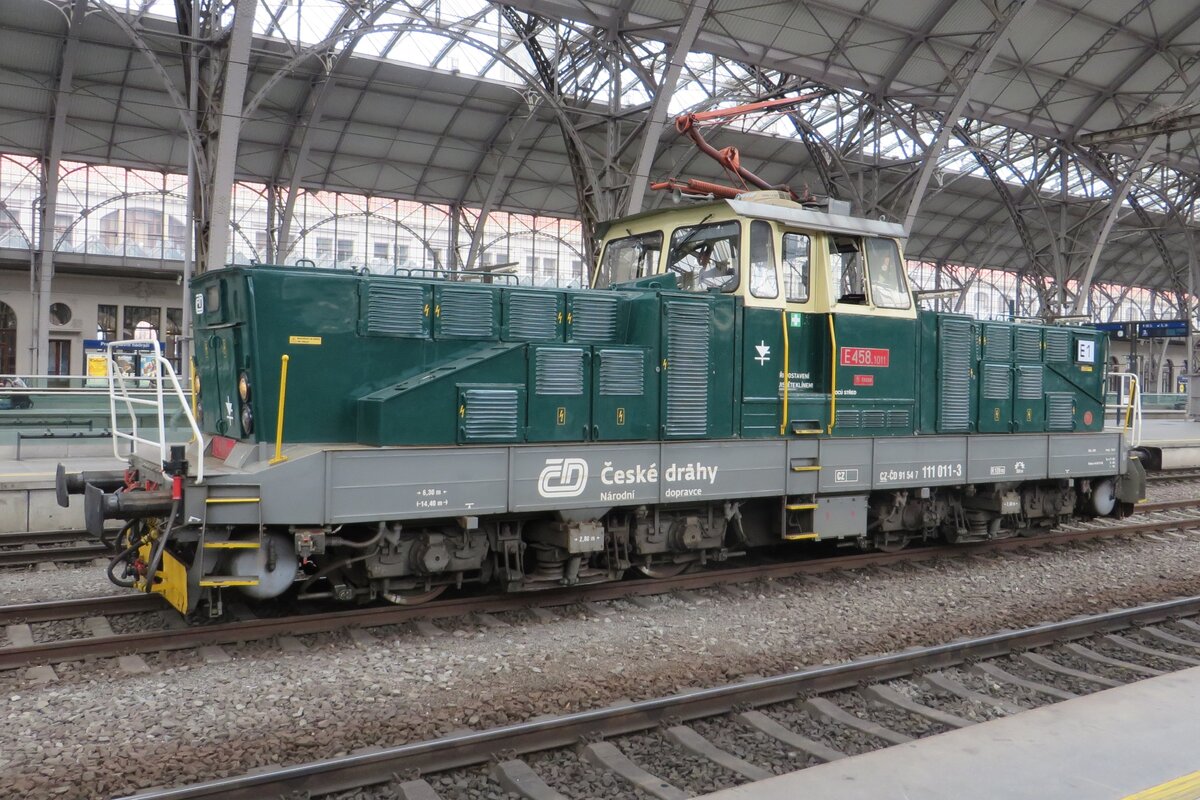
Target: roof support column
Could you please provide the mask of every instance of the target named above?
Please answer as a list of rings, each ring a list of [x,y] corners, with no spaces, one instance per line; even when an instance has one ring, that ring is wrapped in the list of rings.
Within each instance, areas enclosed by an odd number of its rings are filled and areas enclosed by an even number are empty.
[[[201,220],[202,235],[197,260],[197,274],[224,264],[229,243],[232,192],[253,28],[257,0],[236,0],[232,26],[219,76],[220,92],[220,115],[211,119],[206,146],[211,151],[215,139],[215,156],[210,158],[211,169],[206,177],[208,206]]]
[[[950,108],[944,116],[934,141],[925,151],[915,188],[910,200],[904,223],[905,231],[910,234],[930,179],[941,155],[944,150],[976,87],[978,81],[987,71],[1003,45],[1008,41],[1007,31],[1036,4],[1037,0],[1013,0],[1002,16],[998,16],[989,35],[990,41],[982,42],[980,48],[962,63],[957,75],[948,76],[952,81],[956,78],[962,79],[961,87]]]
[[[38,224],[38,251],[33,263],[34,273],[31,277],[33,311],[30,354],[26,367],[30,373],[49,373],[49,314],[56,242],[56,219],[61,157],[79,44],[79,34],[88,6],[87,0],[76,0],[72,5],[66,41],[63,45],[58,84],[53,103],[53,116],[48,129],[42,162],[42,201]]]
[[[1113,196],[1080,282],[1079,290],[1072,308],[1072,313],[1080,313],[1084,308],[1100,257],[1109,235],[1125,203],[1126,198],[1152,154],[1152,146],[1157,137],[1151,136],[1146,139],[1139,151],[1137,160],[1127,171],[1119,186],[1113,188]],[[1176,103],[1178,107],[1183,107],[1190,102],[1200,87],[1200,80],[1194,80],[1188,84],[1180,94]],[[1132,115],[1131,119],[1145,109],[1140,108]]]
[[[462,267],[465,271],[475,268],[483,243],[483,239],[487,220],[503,192],[511,169],[515,166],[520,149],[525,145],[531,124],[535,121],[544,101],[540,99],[530,105],[526,115],[517,128],[505,150],[498,160],[495,173],[479,213],[479,217],[473,231],[466,260]],[[476,168],[476,173],[482,165],[482,158]]]
[[[1186,411],[1188,419],[1194,421],[1200,419],[1200,381],[1200,374],[1196,370],[1195,357],[1196,337],[1194,331],[1196,320],[1196,275],[1200,265],[1197,260],[1195,236],[1190,228],[1185,228],[1184,234],[1188,243],[1188,295],[1186,305],[1187,310],[1185,316],[1188,321],[1188,335],[1186,341],[1186,352],[1182,374],[1187,375],[1187,400]]]
[[[640,153],[634,168],[628,196],[627,214],[635,214],[641,211],[659,141],[668,123],[667,111],[689,52],[701,27],[711,0],[693,0],[689,5],[680,24],[678,34],[671,48],[668,66],[658,85],[649,113],[647,125],[643,133]]]

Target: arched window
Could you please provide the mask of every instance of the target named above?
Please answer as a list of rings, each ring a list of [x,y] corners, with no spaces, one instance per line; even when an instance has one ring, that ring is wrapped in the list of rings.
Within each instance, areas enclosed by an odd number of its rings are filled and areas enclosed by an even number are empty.
[[[16,344],[16,315],[12,308],[0,300],[0,374],[13,374],[16,370],[15,362]]]

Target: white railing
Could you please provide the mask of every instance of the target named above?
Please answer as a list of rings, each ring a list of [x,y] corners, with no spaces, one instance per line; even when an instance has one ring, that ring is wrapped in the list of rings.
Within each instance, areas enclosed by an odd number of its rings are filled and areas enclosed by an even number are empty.
[[[108,397],[108,391],[106,379],[102,377],[79,375],[0,374],[0,395],[23,394],[43,396],[51,396]],[[138,388],[133,388],[133,394],[153,395],[153,390],[148,379]],[[136,386],[140,378],[130,378],[130,383]],[[190,386],[184,390],[190,393]]]
[[[1117,408],[1118,415],[1117,424],[1130,434],[1130,443],[1132,447],[1140,444],[1142,432],[1142,412],[1141,393],[1138,379],[1135,374],[1123,372],[1109,372],[1109,378],[1117,381]]]
[[[172,366],[162,355],[159,343],[153,340],[153,362],[156,366],[156,375],[126,376],[118,369],[114,354],[114,348],[124,345],[146,346],[147,341],[129,341],[106,342],[108,360],[107,371],[109,406],[114,455],[118,458],[125,458],[120,452],[121,441],[128,441],[135,452],[139,444],[158,449],[160,463],[168,460],[169,443],[166,439],[163,380],[169,381],[170,393],[178,400],[192,432],[192,440],[186,444],[196,443],[197,451],[194,461],[196,483],[203,482],[204,452],[204,439],[191,408],[189,397],[184,391]],[[149,438],[150,432],[139,433],[138,417],[134,412],[134,405],[147,406],[154,409],[154,418],[157,424],[157,438]],[[122,431],[118,423],[118,401],[123,404],[131,424],[129,432]],[[145,386],[149,381],[151,397],[139,396],[146,393],[130,391]]]

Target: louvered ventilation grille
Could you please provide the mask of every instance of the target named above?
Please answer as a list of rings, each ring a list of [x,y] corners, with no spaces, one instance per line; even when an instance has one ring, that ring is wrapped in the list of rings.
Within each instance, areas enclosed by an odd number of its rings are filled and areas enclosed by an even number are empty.
[[[424,293],[420,285],[395,282],[370,281],[367,288],[366,333],[370,335],[417,337],[425,337]]]
[[[982,390],[984,398],[990,400],[1008,400],[1011,396],[1011,370],[1007,364],[984,364],[982,370]]]
[[[544,348],[537,348],[535,359],[535,385],[537,395],[582,395],[584,380],[583,350],[579,348]]]
[[[644,392],[644,353],[640,351],[605,350],[599,350],[599,391],[602,396],[642,396]]]
[[[885,427],[887,415],[885,410],[878,409],[863,410],[862,419],[862,425],[866,428],[880,428]]]
[[[1050,431],[1068,431],[1074,428],[1074,399],[1072,393],[1047,393],[1047,426]]]
[[[497,294],[495,290],[458,288],[446,287],[441,290],[438,301],[439,332],[445,336],[472,338],[491,338],[494,334],[495,305]]]
[[[887,412],[887,426],[894,428],[906,428],[910,427],[910,412],[906,409],[894,409]]]
[[[464,437],[468,440],[512,440],[517,438],[518,430],[519,399],[517,389],[471,389],[464,392],[465,412],[463,422]]]
[[[558,295],[549,293],[519,292],[509,292],[507,297],[508,303],[508,317],[507,324],[509,338],[516,340],[544,340],[557,338]]]
[[[574,296],[572,300],[570,341],[593,343],[603,343],[612,342],[617,338],[618,298],[609,298]]]
[[[1009,327],[998,325],[987,325],[984,330],[985,342],[983,350],[985,359],[1001,361],[1011,360],[1012,348],[1012,332]]]
[[[1017,360],[1024,362],[1041,362],[1041,329],[1035,328],[1022,327],[1015,330]]]
[[[670,436],[705,436],[708,430],[708,384],[711,308],[708,304],[677,302],[667,302],[666,307],[667,315],[667,403],[665,433]]]
[[[1023,367],[1018,370],[1017,383],[1017,397],[1021,400],[1038,400],[1043,398],[1043,372],[1042,367]]]
[[[1070,360],[1070,331],[1058,329],[1046,329],[1045,334],[1045,360],[1059,362]]]
[[[835,427],[846,429],[847,428],[859,428],[861,425],[861,413],[857,410],[843,410],[839,409],[836,413],[835,418]]]
[[[940,426],[942,430],[964,431],[969,429],[970,415],[970,371],[972,359],[973,342],[972,324],[965,320],[946,320],[943,324],[941,335],[940,381],[939,394]]]

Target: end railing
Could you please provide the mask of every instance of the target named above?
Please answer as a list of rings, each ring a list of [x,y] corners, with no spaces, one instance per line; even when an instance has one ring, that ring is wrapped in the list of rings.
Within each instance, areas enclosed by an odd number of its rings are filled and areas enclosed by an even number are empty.
[[[160,344],[156,341],[137,341],[128,340],[107,342],[107,374],[110,421],[114,455],[118,458],[126,458],[120,451],[122,442],[127,442],[136,453],[139,444],[158,450],[160,464],[168,460],[170,443],[166,434],[165,396],[172,396],[177,400],[191,430],[192,438],[186,445],[196,444],[196,456],[193,461],[196,483],[202,483],[204,474],[204,438],[192,409],[189,394],[184,391],[170,362],[162,356]],[[155,366],[154,374],[126,375],[119,370],[114,351],[117,347],[133,345],[143,347],[152,345],[152,362]],[[157,428],[154,432],[139,429],[138,416],[134,411],[135,406],[151,407]],[[122,430],[118,422],[118,405],[130,417],[130,431]],[[135,392],[149,381],[149,392]],[[164,381],[168,391],[164,393]]]

